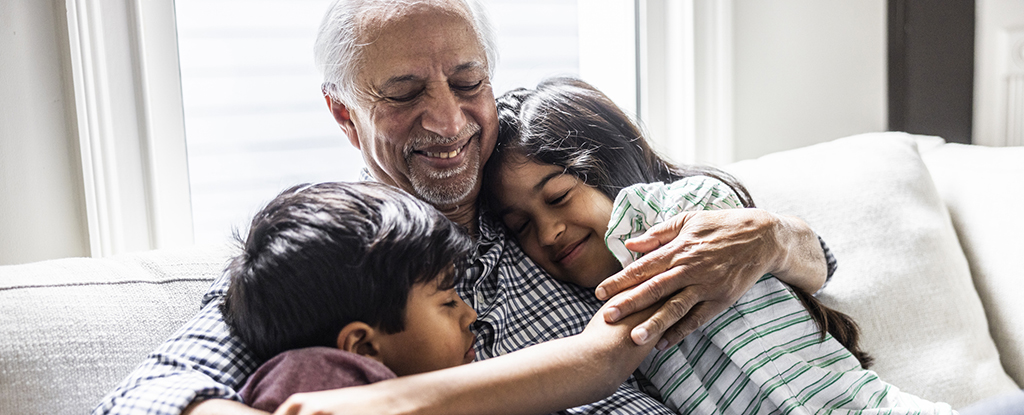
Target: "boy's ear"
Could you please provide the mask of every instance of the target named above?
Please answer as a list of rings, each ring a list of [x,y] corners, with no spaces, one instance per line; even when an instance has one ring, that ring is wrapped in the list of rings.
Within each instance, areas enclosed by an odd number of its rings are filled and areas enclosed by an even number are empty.
[[[361,149],[357,131],[354,124],[350,110],[346,105],[332,99],[331,96],[325,93],[324,96],[327,106],[341,129],[348,137],[351,144],[358,149]]]
[[[357,321],[347,324],[340,332],[337,338],[337,348],[343,350],[381,361],[380,351],[379,336],[380,332],[365,323]]]

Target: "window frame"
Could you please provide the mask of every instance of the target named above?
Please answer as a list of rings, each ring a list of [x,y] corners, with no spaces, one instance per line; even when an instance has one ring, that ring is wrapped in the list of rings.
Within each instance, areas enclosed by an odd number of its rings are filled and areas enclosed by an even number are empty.
[[[82,170],[91,256],[104,256],[124,252],[193,245],[194,239],[175,17],[173,0],[65,0],[74,102]],[[676,162],[721,165],[732,161],[732,82],[731,42],[732,0],[633,0],[580,0],[580,74],[647,125],[656,148]],[[608,31],[608,19],[633,19],[632,30]],[[620,82],[624,73],[638,81],[625,86]],[[666,111],[644,110],[659,107]]]
[[[150,249],[193,245],[192,221],[174,16],[174,0],[66,0],[70,71],[68,76],[73,86],[75,119],[71,121],[77,129],[84,192],[85,212],[88,225],[90,254],[95,257]]]

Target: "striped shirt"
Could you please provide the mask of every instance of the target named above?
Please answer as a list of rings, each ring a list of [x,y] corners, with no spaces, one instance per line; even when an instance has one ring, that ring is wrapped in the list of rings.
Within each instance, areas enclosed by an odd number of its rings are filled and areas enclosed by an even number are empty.
[[[680,414],[955,414],[950,405],[924,401],[880,380],[874,372],[862,369],[854,356],[826,332],[823,338],[815,321],[787,286],[767,273],[737,302],[678,344],[664,351],[652,351],[637,370],[668,406]],[[640,235],[650,227],[684,211],[741,208],[739,200],[729,187],[716,179],[701,176],[684,179],[668,185],[660,183],[635,185],[622,190],[615,200],[606,240],[610,250],[625,266],[639,256],[625,249],[624,240]]]

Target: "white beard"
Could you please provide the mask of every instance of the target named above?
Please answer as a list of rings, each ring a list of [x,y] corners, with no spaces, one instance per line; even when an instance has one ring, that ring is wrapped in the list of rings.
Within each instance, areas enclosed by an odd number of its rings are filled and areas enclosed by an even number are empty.
[[[435,169],[415,163],[414,159],[416,155],[412,149],[432,145],[442,145],[459,141],[480,131],[479,125],[471,122],[454,138],[446,138],[433,134],[429,134],[412,138],[406,148],[406,160],[410,170],[409,178],[415,192],[420,198],[436,207],[450,207],[458,204],[474,191],[479,180],[480,162],[480,143],[478,139],[469,142],[462,151],[465,159],[463,163],[453,168],[441,170]]]

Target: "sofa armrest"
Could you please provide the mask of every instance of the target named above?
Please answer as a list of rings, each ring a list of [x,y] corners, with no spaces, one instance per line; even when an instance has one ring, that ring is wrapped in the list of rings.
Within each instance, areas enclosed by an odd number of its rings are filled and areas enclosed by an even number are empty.
[[[21,265],[0,266],[0,330],[3,334],[0,346],[0,413],[87,413],[151,351],[198,311],[202,295],[224,268],[227,253],[222,249],[194,248],[185,250],[161,250],[103,258],[68,258]]]

